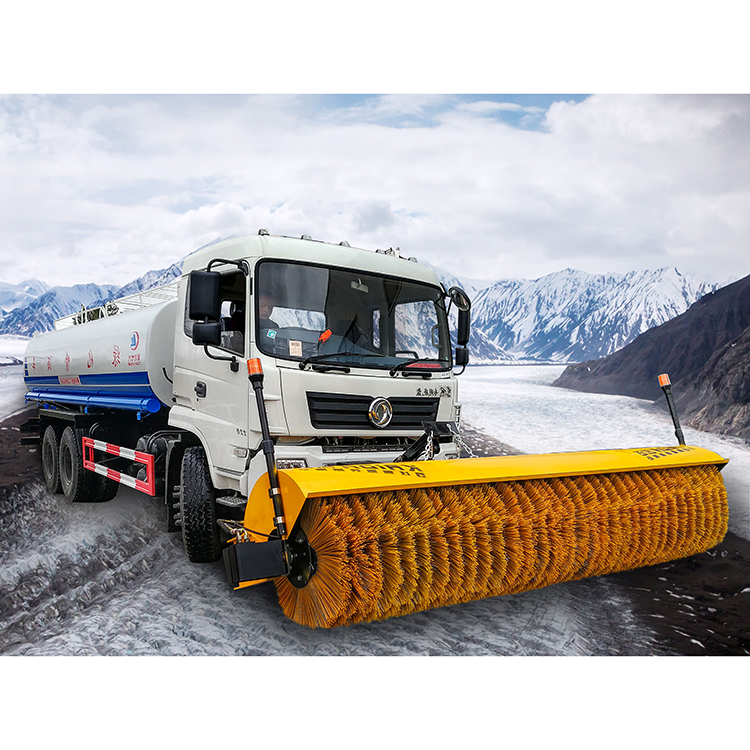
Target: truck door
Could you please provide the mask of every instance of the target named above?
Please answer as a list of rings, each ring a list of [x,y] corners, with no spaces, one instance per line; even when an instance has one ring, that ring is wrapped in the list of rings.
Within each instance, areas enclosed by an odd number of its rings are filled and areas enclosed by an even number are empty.
[[[208,346],[208,352],[201,346],[194,345],[191,339],[191,323],[186,311],[189,294],[185,295],[183,314],[183,333],[175,343],[174,389],[176,406],[189,407],[192,411],[191,419],[198,434],[203,436],[210,461],[219,477],[214,477],[218,487],[233,487],[244,473],[248,447],[248,429],[249,387],[246,364],[248,345],[248,293],[249,279],[240,271],[234,269],[221,274],[220,297],[222,316],[221,347]],[[240,366],[233,370],[231,358]]]

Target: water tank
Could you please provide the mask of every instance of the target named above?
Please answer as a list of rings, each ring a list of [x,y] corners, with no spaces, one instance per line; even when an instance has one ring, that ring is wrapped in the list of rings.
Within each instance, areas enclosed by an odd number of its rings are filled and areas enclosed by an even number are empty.
[[[174,339],[178,300],[165,302],[40,335],[32,339],[26,349],[24,361],[24,378],[28,391],[26,400],[48,403],[122,409],[154,413],[172,404],[172,378]]]

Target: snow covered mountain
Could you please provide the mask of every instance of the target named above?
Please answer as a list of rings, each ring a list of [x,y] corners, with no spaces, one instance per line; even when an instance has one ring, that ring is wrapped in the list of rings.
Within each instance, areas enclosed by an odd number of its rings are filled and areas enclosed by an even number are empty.
[[[46,283],[35,279],[30,279],[16,285],[0,281],[0,316],[18,307],[29,303],[50,289]]]
[[[474,284],[428,262],[421,261],[435,272],[445,287],[458,286],[464,289],[472,300],[472,328],[470,346],[472,363],[508,363],[520,361],[578,362],[602,357],[622,348],[642,333],[685,312],[694,301],[723,285],[696,281],[671,267],[651,271],[595,275],[569,268],[534,280],[516,279],[501,280],[488,287],[479,288]],[[455,315],[451,314],[454,329]]]
[[[181,277],[183,261],[182,260],[167,268],[155,271],[151,271],[122,287],[115,295],[115,299],[123,297],[170,283]]]
[[[31,296],[25,301],[11,309],[0,321],[0,334],[10,334],[28,336],[53,329],[55,320],[80,310],[82,305],[88,308],[99,306],[108,301],[166,284],[180,277],[182,261],[165,269],[150,272],[122,287],[114,285],[82,284],[66,287],[61,286],[50,288],[45,283],[34,280],[24,283],[31,290],[40,290],[39,296]],[[14,286],[0,282],[0,295],[5,288]]]
[[[0,334],[11,334],[31,336],[36,332],[53,330],[55,320],[81,309],[82,304],[88,308],[99,306],[112,297],[119,287],[112,285],[99,285],[91,283],[75,285],[70,287],[54,287],[29,303],[16,308],[6,315],[0,323]]]
[[[482,329],[473,324],[469,341],[470,360],[471,364],[511,364],[516,362],[515,357],[510,354],[500,345],[490,339]],[[482,291],[468,280],[462,280],[441,268],[425,261],[420,261],[420,265],[425,265],[433,270],[442,284],[447,290],[454,286],[462,288],[472,300]],[[455,350],[456,343],[457,313],[455,309],[451,309],[450,316],[450,336],[452,346]]]
[[[685,312],[692,303],[718,286],[705,283],[697,283],[673,267],[651,271],[596,275],[570,269],[547,275],[535,280],[502,280],[477,294],[472,304],[472,323],[493,342],[518,359],[567,362],[585,361],[605,356],[623,347],[642,333]]]

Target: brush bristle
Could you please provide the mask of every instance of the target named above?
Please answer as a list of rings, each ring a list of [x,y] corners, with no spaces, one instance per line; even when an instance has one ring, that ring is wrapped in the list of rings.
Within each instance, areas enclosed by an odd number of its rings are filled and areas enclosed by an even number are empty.
[[[307,501],[299,521],[317,555],[317,570],[306,587],[297,590],[286,578],[275,579],[281,607],[289,618],[307,627],[332,627],[393,617],[482,598],[531,590],[555,583],[661,563],[702,552],[718,544],[726,533],[728,516],[726,490],[715,466],[695,467],[552,479],[540,479],[319,498]]]

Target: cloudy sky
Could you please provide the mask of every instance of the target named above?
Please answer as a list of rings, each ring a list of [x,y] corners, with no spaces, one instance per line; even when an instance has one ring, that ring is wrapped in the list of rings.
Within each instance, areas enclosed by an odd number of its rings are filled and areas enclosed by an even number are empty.
[[[131,0],[126,4],[76,0],[63,4],[42,0],[7,7],[3,20],[7,32],[0,47],[0,280],[18,282],[33,276],[51,283],[125,283],[145,271],[166,266],[214,238],[268,229],[273,234],[302,235],[371,248],[394,246],[468,278],[535,277],[570,266],[597,273],[669,266],[716,281],[750,274],[750,96],[701,93],[750,91],[744,25],[736,22],[735,0],[714,0],[711,13],[675,0],[630,0],[624,5],[577,0],[500,4],[463,0],[460,13],[424,0],[381,0],[376,4],[321,0],[315,4],[286,0],[271,4],[214,0],[209,14],[175,0]],[[647,92],[586,95],[590,92]]]
[[[676,265],[680,270],[718,280],[750,274],[750,96],[568,95],[435,95],[10,95],[0,99],[0,279],[16,283],[31,276],[53,283],[124,283],[150,269],[165,267],[211,239],[267,229],[274,234],[301,235],[373,249],[394,246],[463,276],[476,278],[535,277],[570,266],[596,273]]]

